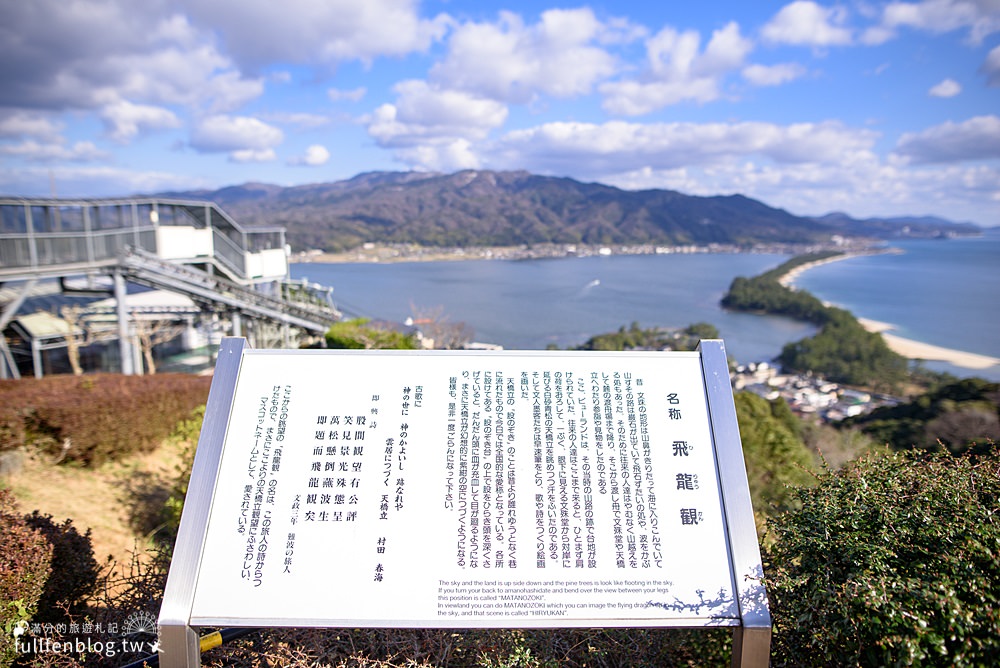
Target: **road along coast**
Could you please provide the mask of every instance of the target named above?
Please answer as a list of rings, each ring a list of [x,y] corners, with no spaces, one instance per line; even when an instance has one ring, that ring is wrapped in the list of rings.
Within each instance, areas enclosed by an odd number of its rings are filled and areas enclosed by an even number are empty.
[[[858,318],[858,322],[868,331],[880,333],[889,348],[898,354],[911,360],[934,361],[945,362],[959,367],[971,369],[986,369],[1000,364],[1000,358],[952,349],[903,338],[890,332],[896,327],[891,324],[868,319]],[[828,263],[853,258],[865,253],[848,253],[838,255],[797,266],[779,278],[779,284],[793,290],[796,278],[809,269]]]

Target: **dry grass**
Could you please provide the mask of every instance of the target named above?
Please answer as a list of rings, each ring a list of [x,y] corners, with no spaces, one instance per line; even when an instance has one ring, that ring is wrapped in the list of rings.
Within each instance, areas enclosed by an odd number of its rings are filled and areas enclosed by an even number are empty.
[[[161,507],[168,491],[178,476],[184,443],[169,440],[152,452],[131,456],[119,462],[108,462],[94,469],[85,469],[77,466],[54,464],[48,454],[33,452],[25,456],[23,469],[0,482],[13,491],[21,512],[29,513],[36,509],[43,514],[51,514],[58,523],[69,517],[81,532],[91,528],[95,558],[101,563],[109,557],[119,563],[128,563],[132,552],[142,553],[152,546],[150,518],[157,507]]]

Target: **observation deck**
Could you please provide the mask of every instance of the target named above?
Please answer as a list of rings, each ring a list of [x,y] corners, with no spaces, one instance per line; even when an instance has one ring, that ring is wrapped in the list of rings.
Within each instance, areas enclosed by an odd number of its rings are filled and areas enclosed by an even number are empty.
[[[284,227],[242,227],[213,202],[163,198],[77,199],[0,198],[0,283],[5,289],[0,297],[0,331],[5,330],[38,281],[83,276],[96,283],[101,277],[113,279],[121,331],[122,372],[130,373],[128,322],[125,282],[187,295],[206,313],[225,314],[231,323],[232,335],[253,337],[262,325],[279,325],[287,343],[291,327],[310,337],[320,335],[342,316],[329,299],[330,288],[290,282]],[[18,376],[5,337],[0,339],[0,377]]]

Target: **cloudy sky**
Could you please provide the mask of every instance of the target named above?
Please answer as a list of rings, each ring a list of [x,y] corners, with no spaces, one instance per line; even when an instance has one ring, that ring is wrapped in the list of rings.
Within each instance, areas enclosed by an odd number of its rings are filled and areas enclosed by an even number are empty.
[[[340,180],[371,170],[520,169],[630,188],[669,188],[692,194],[742,193],[802,215],[844,211],[856,216],[930,214],[1000,226],[1000,0],[725,2],[604,2],[553,4],[511,0],[0,0],[0,195],[95,197],[262,182],[285,185]]]

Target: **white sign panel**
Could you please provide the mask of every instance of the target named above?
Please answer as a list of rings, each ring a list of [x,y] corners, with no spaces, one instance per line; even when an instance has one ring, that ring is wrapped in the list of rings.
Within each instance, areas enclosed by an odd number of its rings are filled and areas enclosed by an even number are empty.
[[[236,384],[190,617],[193,626],[460,627],[699,626],[739,624],[701,360],[698,353],[642,354],[499,353],[473,354],[245,350]]]

